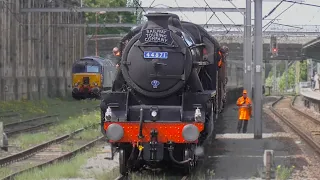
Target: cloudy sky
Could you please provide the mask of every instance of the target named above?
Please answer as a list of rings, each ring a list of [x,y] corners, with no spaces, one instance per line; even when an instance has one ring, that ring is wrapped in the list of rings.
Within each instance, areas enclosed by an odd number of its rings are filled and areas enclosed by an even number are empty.
[[[277,23],[289,25],[319,25],[320,28],[320,7],[313,7],[297,4],[295,4],[279,17]],[[206,5],[205,0],[142,0],[142,7],[149,7],[152,3],[152,7],[167,7],[165,6],[174,7],[205,7]],[[185,13],[176,12],[183,20],[190,21],[200,24],[205,24],[212,14],[212,11],[206,12],[183,12]],[[231,3],[224,0],[206,0],[209,5],[213,8],[235,8]],[[263,16],[267,15],[281,0],[264,0],[263,7]],[[270,20],[264,20],[263,24],[267,23],[278,15],[293,3],[284,2],[266,19]],[[240,13],[236,12],[226,13],[236,24],[243,24],[243,17]],[[227,17],[225,14],[217,12],[217,15],[224,24],[234,24]],[[232,3],[239,8],[245,8],[245,0],[233,0]],[[318,5],[320,6],[320,0],[297,0],[306,3]],[[209,22],[209,24],[221,24],[217,18],[214,16]],[[252,1],[252,20],[254,16],[254,4]],[[288,27],[281,26],[277,25],[280,29],[288,29]],[[306,27],[309,29],[311,27]]]

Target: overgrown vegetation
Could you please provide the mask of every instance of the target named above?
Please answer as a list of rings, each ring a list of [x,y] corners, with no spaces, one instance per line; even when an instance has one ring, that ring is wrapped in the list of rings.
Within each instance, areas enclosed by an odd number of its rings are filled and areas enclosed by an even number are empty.
[[[99,103],[99,101],[92,100],[88,100],[76,101],[75,100],[69,101],[56,98],[54,99],[46,99],[38,101],[23,101],[25,100],[17,101],[4,101],[0,102],[0,121],[4,122],[4,124],[12,123],[13,122],[25,120],[36,117],[47,115],[59,114],[59,120],[66,119],[69,117],[77,115],[82,114],[82,109],[84,108],[88,109],[92,109],[96,107]]]
[[[62,152],[69,152],[73,151],[82,146],[90,141],[94,140],[100,136],[101,136],[101,131],[96,128],[92,129],[88,129],[84,131],[83,131],[69,139],[63,142],[60,147]],[[7,168],[2,169],[1,167],[0,174],[0,179],[5,177],[15,172],[14,171],[14,170]],[[23,165],[21,167],[19,164],[19,169],[26,169],[35,166],[35,164],[31,163],[23,163]],[[77,176],[78,172],[77,171],[70,168],[71,170],[72,171],[67,173],[74,174],[73,178],[74,177]],[[76,158],[77,163],[79,163],[79,159],[77,160]],[[74,164],[72,163],[71,163],[72,165]],[[28,173],[27,173],[25,174],[30,174]],[[35,174],[33,175],[38,175],[36,174]]]
[[[88,158],[95,156],[98,148],[94,148],[94,150],[88,151],[84,153],[76,155],[76,156],[69,161],[65,161],[58,163],[53,164],[41,169],[37,168],[29,172],[24,173],[15,178],[15,180],[36,180],[53,179],[72,178],[81,177],[83,176],[80,170],[81,166],[85,164],[86,163]]]
[[[119,171],[118,167],[114,168],[111,170],[106,170],[102,172],[96,172],[88,170],[90,174],[86,174],[81,170],[85,164],[86,164],[88,159],[97,156],[97,154],[101,152],[101,146],[97,146],[88,151],[87,151],[81,154],[76,155],[76,156],[68,161],[59,162],[41,169],[35,169],[29,172],[24,173],[15,178],[17,180],[36,180],[51,179],[76,178],[93,178],[97,180],[115,179],[119,175]]]
[[[135,24],[140,20],[142,16],[141,12],[137,12],[133,13],[129,12],[107,12],[103,13],[85,13],[86,21],[89,24],[98,24],[119,23],[131,23]],[[141,4],[141,1],[135,0],[85,0],[83,4],[87,7],[139,7],[137,3]],[[126,33],[131,29],[129,28],[122,28],[119,27],[115,28],[98,28],[98,34],[117,34]],[[96,29],[94,28],[88,28],[87,31],[88,34],[96,34]]]
[[[286,167],[284,166],[278,165],[276,171],[276,179],[279,180],[285,180],[289,179],[292,174],[295,167],[295,166],[290,167]]]
[[[13,140],[13,144],[15,144],[24,149],[28,148],[37,144],[39,144],[52,139],[56,137],[64,135],[72,132],[78,129],[85,127],[92,126],[98,123],[100,118],[100,113],[97,111],[93,111],[93,112],[75,117],[71,117],[67,120],[63,121],[62,123],[55,126],[50,127],[48,131],[39,133],[31,134],[25,133],[20,135]]]

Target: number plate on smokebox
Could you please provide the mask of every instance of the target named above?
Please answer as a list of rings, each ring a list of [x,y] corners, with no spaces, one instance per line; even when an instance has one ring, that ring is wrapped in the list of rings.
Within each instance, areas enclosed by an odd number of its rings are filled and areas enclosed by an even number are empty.
[[[148,51],[144,51],[144,58],[150,58],[154,59],[152,58],[164,59],[168,59],[168,52],[156,52]]]

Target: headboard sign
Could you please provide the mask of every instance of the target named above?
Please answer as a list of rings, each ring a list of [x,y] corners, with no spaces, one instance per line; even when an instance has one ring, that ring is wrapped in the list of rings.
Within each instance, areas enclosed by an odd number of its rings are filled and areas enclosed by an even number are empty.
[[[141,43],[161,43],[165,44],[170,45],[173,43],[173,37],[172,39],[170,30],[164,29],[144,29],[143,31],[142,29],[142,34],[139,40],[140,40]]]

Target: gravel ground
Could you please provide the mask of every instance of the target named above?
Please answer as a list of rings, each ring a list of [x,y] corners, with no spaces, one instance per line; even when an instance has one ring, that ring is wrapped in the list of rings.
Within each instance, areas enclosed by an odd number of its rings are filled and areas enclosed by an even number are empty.
[[[294,172],[293,175],[293,179],[296,180],[304,180],[309,179],[307,180],[319,179],[320,175],[319,169],[320,167],[319,160],[320,160],[317,154],[299,137],[285,124],[278,118],[269,110],[268,106],[271,106],[271,103],[269,103],[264,107],[264,111],[272,117],[276,121],[278,125],[282,127],[284,131],[288,132],[299,148],[295,149],[288,148],[289,151],[296,151],[296,153],[301,154],[301,160],[304,159],[308,164],[303,163],[303,162],[298,160],[294,163],[293,163],[296,167]],[[289,106],[291,101],[291,97],[290,99],[287,98],[278,103],[278,106],[276,105],[277,110],[279,110],[283,112],[286,112],[285,116],[289,118],[295,123],[302,124],[303,129],[307,130],[307,126],[311,126],[312,127],[309,127],[314,129],[315,126],[311,123],[307,121],[302,121],[305,119],[303,118],[299,118],[298,114],[293,112],[292,110],[289,110]],[[301,153],[297,152],[301,151]]]
[[[308,119],[296,112],[290,108],[290,104],[292,100],[291,98],[286,98],[282,100],[276,106],[278,112],[279,112],[285,117],[295,124],[296,126],[300,127],[300,131],[301,130],[309,136],[312,137],[313,140],[319,143],[320,143],[320,139],[319,135],[315,135],[314,131],[315,132],[320,132],[320,125],[316,123],[315,123],[311,120]]]
[[[107,157],[111,157],[109,156],[111,155],[109,146],[104,143],[100,143],[96,146],[100,146],[101,148],[95,157],[89,158],[86,163],[86,164],[81,167],[80,170],[83,176],[89,178],[70,178],[58,179],[61,180],[95,180],[94,175],[104,174],[109,171],[111,175],[113,173],[111,172],[114,168],[118,167],[118,160],[119,158],[118,153],[115,155],[114,160],[108,160],[103,158]],[[107,177],[104,179],[108,180],[111,179]]]
[[[106,146],[100,145],[102,147],[102,151],[95,156],[87,160],[87,163],[83,166],[82,166],[80,171],[85,175],[99,174],[110,171],[119,165],[118,161],[119,157],[117,152],[113,160],[104,159],[107,157],[110,157],[111,154],[110,147],[109,145],[104,145]]]

